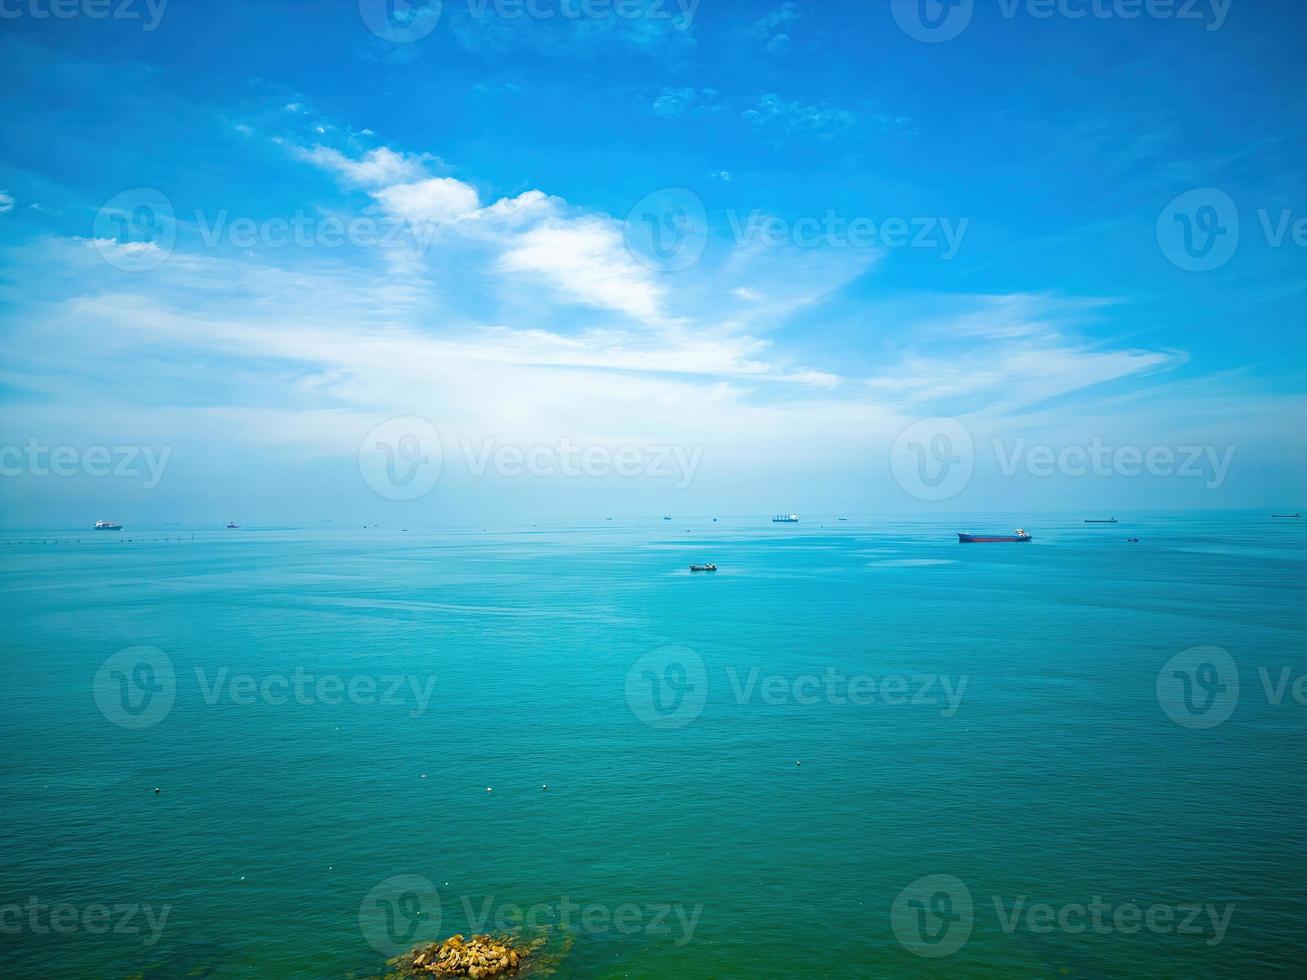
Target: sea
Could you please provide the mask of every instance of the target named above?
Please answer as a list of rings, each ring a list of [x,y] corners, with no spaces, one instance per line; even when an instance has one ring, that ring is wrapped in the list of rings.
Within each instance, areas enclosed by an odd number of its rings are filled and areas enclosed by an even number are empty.
[[[635,517],[479,527],[351,526],[14,530],[0,533],[0,976],[371,978],[416,943],[489,932],[533,948],[523,975],[565,978],[1198,977],[1302,976],[1307,940],[1307,521],[1247,513],[1117,514],[1119,524],[1084,524],[1082,514],[1022,517],[1030,543],[959,544],[956,531],[1007,533],[1019,519],[1006,514],[884,519],[849,513],[774,525],[767,517]]]

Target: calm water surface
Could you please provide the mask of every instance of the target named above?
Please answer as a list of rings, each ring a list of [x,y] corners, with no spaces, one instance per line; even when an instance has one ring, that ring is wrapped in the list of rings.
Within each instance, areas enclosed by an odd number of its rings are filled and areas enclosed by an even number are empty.
[[[1,536],[0,825],[0,974],[18,976],[362,977],[382,973],[387,953],[423,936],[491,930],[531,911],[529,934],[546,937],[559,977],[1300,976],[1307,949],[1306,707],[1293,683],[1307,671],[1307,523],[1229,514],[1123,518],[1118,526],[1084,526],[1077,516],[1028,521],[1030,545],[957,545],[953,530],[1007,530],[1010,517],[904,522],[814,519],[793,526],[735,519],[401,532],[398,528],[7,532]],[[688,562],[718,562],[715,575],[690,575]]]

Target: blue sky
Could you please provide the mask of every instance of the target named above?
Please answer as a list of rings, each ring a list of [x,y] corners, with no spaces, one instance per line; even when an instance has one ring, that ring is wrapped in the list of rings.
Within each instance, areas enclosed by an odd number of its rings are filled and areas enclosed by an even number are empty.
[[[389,11],[382,3],[69,1],[58,18],[47,0],[6,0],[1,6],[0,273],[3,524],[78,526],[103,515],[136,522],[342,518],[420,523],[661,513],[844,512],[1302,507],[1306,209],[1302,4],[1227,0],[1003,0],[968,2],[634,4],[618,14],[600,0],[468,1]],[[439,435],[439,479],[417,500],[376,488],[359,451],[393,417],[425,418]],[[947,497],[921,488],[894,466],[895,453],[967,462]],[[1140,473],[1127,456],[1088,473],[1074,461],[1095,446],[1156,453]],[[121,459],[123,447],[167,459],[158,480]],[[46,472],[39,450],[71,446],[66,476]],[[122,473],[103,475],[93,448],[105,447]],[[1051,472],[1027,457],[1038,446],[1059,459]],[[590,450],[578,476],[565,458]]]

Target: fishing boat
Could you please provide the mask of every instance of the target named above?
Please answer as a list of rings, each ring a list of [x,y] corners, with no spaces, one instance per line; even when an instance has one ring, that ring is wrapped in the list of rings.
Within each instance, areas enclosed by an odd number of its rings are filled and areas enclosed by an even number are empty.
[[[668,521],[672,520],[672,517],[669,513],[668,515],[664,515],[662,519],[666,521]]]
[[[122,530],[122,525],[114,522],[102,520],[97,520],[94,525],[94,529],[99,530]]]
[[[691,564],[689,568],[691,572],[714,572],[717,570],[717,566],[713,563],[705,563],[701,564]]]
[[[228,529],[239,529],[240,525],[234,521],[230,521],[224,526]]]
[[[1024,529],[1016,529],[1012,535],[977,535],[965,532],[958,532],[959,543],[988,543],[1011,542],[1027,542],[1033,539]]]
[[[799,522],[799,516],[795,513],[790,513],[788,514],[778,514],[772,517],[772,523],[795,523]]]
[[[1115,517],[1107,519],[1085,519],[1083,523],[1090,524],[1115,524],[1119,523]]]

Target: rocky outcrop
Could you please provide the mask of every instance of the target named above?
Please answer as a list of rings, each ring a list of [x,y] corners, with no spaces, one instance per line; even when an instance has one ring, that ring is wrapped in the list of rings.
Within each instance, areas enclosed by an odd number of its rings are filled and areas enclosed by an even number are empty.
[[[467,941],[462,935],[455,935],[441,942],[420,947],[404,958],[411,976],[430,974],[439,977],[467,976],[473,980],[498,976],[517,970],[540,941],[527,946],[518,945],[512,937],[494,937],[487,935],[475,935]]]

